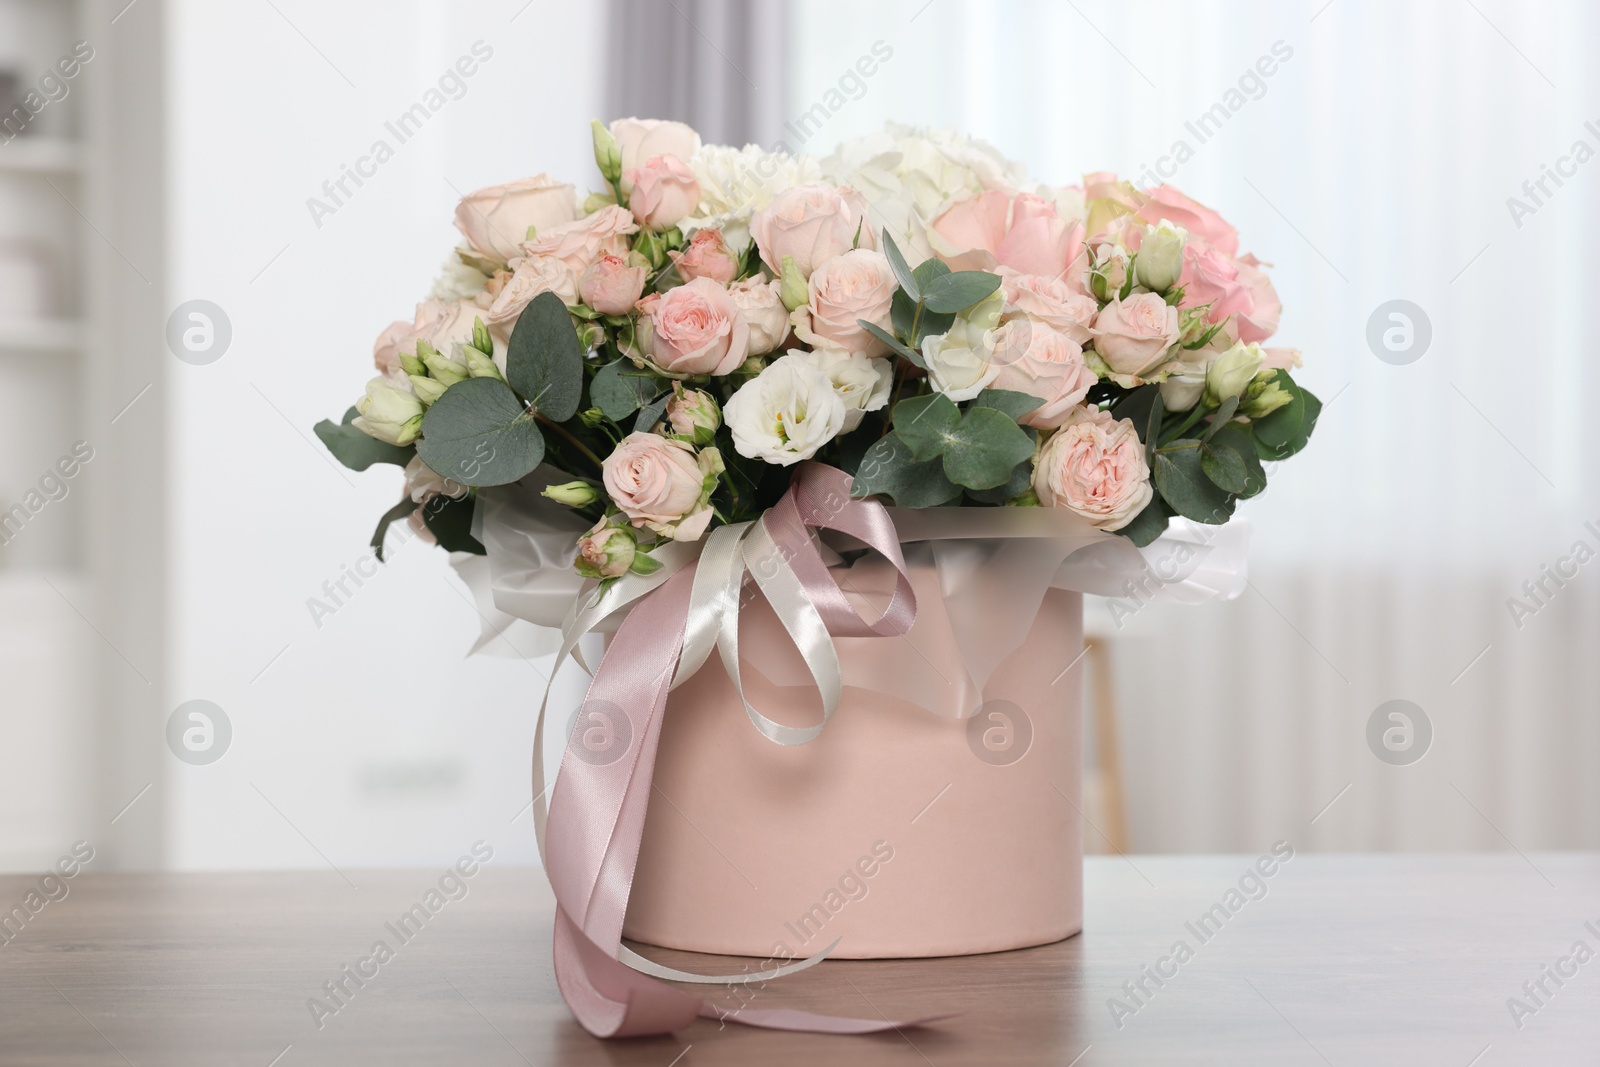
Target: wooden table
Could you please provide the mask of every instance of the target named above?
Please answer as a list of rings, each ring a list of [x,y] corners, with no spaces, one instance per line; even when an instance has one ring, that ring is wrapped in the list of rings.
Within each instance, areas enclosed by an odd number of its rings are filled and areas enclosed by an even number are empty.
[[[1229,1064],[1482,1067],[1600,1063],[1600,958],[1562,963],[1577,940],[1600,953],[1600,855],[1297,856],[1265,881],[1266,896],[1245,902],[1214,932],[1188,926],[1227,896],[1255,856],[1091,858],[1087,864],[1087,932],[1052,946],[987,956],[920,961],[834,962],[774,984],[758,996],[771,1003],[862,1015],[962,1011],[961,1017],[925,1029],[856,1038],[774,1033],[704,1021],[673,1037],[608,1043],[593,1041],[571,1021],[556,991],[550,963],[551,898],[539,871],[484,868],[403,944],[387,926],[435,886],[442,871],[348,872],[354,887],[332,872],[249,874],[80,874],[65,898],[46,904],[0,952],[0,1064],[291,1067],[306,1065],[728,1064]],[[318,1025],[307,1002],[382,939],[395,948],[391,959]],[[1121,989],[1148,965],[1173,975],[1136,1003]],[[0,877],[0,908],[21,902],[38,879]],[[644,949],[669,963],[726,967],[729,961]],[[1194,951],[1188,962],[1160,961],[1180,939]],[[1548,993],[1537,1006],[1522,985],[1543,978]],[[1513,996],[1536,1008],[1515,1021],[1506,1002]],[[1577,970],[1558,987],[1541,969]],[[1132,1009],[1113,1022],[1112,996]]]

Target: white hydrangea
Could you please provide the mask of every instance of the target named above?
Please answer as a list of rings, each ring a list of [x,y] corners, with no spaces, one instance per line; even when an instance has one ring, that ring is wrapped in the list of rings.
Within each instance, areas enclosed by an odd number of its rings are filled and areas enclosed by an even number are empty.
[[[678,224],[686,237],[701,229],[720,228],[728,247],[741,254],[750,246],[748,223],[753,212],[766,206],[777,193],[794,186],[819,182],[822,178],[820,167],[813,158],[766,151],[752,143],[741,148],[721,145],[704,145],[689,162],[700,185],[701,197],[695,212]]]
[[[471,298],[485,291],[489,278],[484,272],[463,261],[456,252],[452,252],[443,263],[441,273],[434,283],[429,298],[453,302]]]
[[[861,191],[871,205],[875,221],[888,228],[913,266],[933,254],[925,234],[928,223],[949,203],[993,188],[1013,193],[1029,187],[1025,169],[988,144],[947,129],[930,129],[890,123],[880,132],[841,143],[836,152],[820,161],[824,176],[832,182],[851,185]]]

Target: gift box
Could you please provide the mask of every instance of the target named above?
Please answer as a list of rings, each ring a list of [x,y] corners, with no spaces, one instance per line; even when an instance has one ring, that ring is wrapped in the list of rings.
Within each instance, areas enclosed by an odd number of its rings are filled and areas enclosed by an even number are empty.
[[[927,562],[910,566],[920,612],[910,631],[898,638],[843,638],[837,642],[848,685],[828,728],[806,745],[775,745],[751,726],[726,671],[714,658],[671,694],[666,707],[651,802],[623,933],[632,939],[671,948],[781,960],[807,957],[834,942],[834,958],[924,957],[996,951],[1052,942],[1080,931],[1082,918],[1080,791],[1082,756],[1081,594],[1048,589],[1020,643],[978,689],[942,599],[938,568]],[[761,600],[742,613],[745,696],[772,718],[796,727],[817,720],[818,696],[773,609]],[[834,569],[843,586],[882,589],[888,568],[865,563]],[[933,712],[906,696],[912,690],[938,701]]]

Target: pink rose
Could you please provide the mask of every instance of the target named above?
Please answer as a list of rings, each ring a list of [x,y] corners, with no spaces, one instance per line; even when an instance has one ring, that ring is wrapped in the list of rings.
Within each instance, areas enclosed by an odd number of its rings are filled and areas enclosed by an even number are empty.
[[[1281,301],[1260,262],[1255,256],[1247,254],[1236,261],[1240,283],[1247,289],[1250,301],[1250,309],[1239,312],[1238,331],[1240,340],[1247,342],[1261,342],[1271,337],[1278,329],[1282,308]]]
[[[726,375],[738,367],[748,355],[749,328],[726,288],[707,278],[699,278],[642,302],[649,317],[645,340],[652,360],[663,370],[684,375]]]
[[[930,237],[940,258],[956,269],[992,270],[1001,265],[1023,273],[1063,278],[1083,267],[1084,228],[1081,222],[1059,218],[1056,204],[1029,193],[1010,195],[1000,190],[991,190],[949,205],[932,223]]]
[[[628,205],[640,225],[654,232],[660,232],[670,229],[694,211],[699,202],[700,188],[694,173],[685,162],[675,155],[652,156],[643,166],[626,171],[624,176],[632,186]]]
[[[579,290],[584,303],[602,314],[621,315],[629,313],[640,296],[646,280],[647,270],[644,266],[629,266],[627,259],[608,252],[602,254],[585,271],[580,281]]]
[[[783,305],[780,294],[781,284],[777,279],[769,281],[761,274],[730,285],[728,292],[749,330],[748,355],[753,356],[765,355],[778,349],[787,338],[790,327],[789,311]]]
[[[596,578],[615,578],[629,571],[637,553],[637,543],[634,533],[625,527],[614,526],[610,515],[603,517],[578,540],[575,563],[580,574]]]
[[[418,305],[416,318],[412,326],[405,350],[415,354],[415,342],[420,339],[448,358],[454,358],[452,354],[455,343],[468,343],[472,342],[476,318],[483,317],[487,323],[487,313],[472,300],[453,300],[430,299]]]
[[[1249,289],[1241,278],[1238,262],[1202,241],[1191,240],[1185,244],[1179,282],[1185,292],[1180,306],[1187,308],[1210,305],[1206,318],[1212,323],[1250,310],[1252,301]]]
[[[602,463],[602,479],[610,498],[634,526],[647,526],[658,532],[677,531],[680,524],[693,524],[703,531],[711,516],[704,488],[706,476],[692,446],[652,433],[634,432],[623,439]],[[697,534],[678,539],[694,540]]]
[[[740,258],[727,247],[721,229],[711,228],[696,232],[684,251],[669,251],[668,255],[676,266],[679,275],[685,282],[701,276],[724,284],[731,283],[738,274],[741,266]]]
[[[527,240],[530,226],[540,233],[573,221],[579,217],[579,207],[573,186],[557,182],[546,174],[479,190],[460,200],[455,213],[455,224],[475,251],[502,264],[519,255],[519,245]]]
[[[890,349],[857,323],[860,319],[892,332],[890,309],[896,281],[886,255],[875,250],[855,249],[825,261],[812,273],[809,284],[810,299],[807,305],[794,313],[795,334],[811,347],[835,347],[866,356],[886,355]]]
[[[701,142],[698,132],[680,121],[630,118],[614,120],[608,128],[618,145],[622,174],[621,183],[625,193],[631,192],[632,184],[628,171],[641,167],[654,156],[672,155],[683,161],[691,160],[699,150]]]
[[[489,325],[504,327],[514,323],[534,297],[543,292],[553,292],[569,305],[578,303],[577,285],[572,271],[560,260],[550,256],[540,255],[519,258],[513,261],[513,269],[483,316]]]
[[[561,261],[577,276],[604,253],[625,256],[630,248],[625,237],[638,232],[639,227],[628,210],[615,205],[607,205],[589,216],[541,231],[532,240],[524,240],[520,246],[520,254],[524,256],[551,256]]]
[[[1004,271],[1002,288],[1004,297],[1003,318],[1021,314],[1047,325],[1064,334],[1081,347],[1090,341],[1089,329],[1099,307],[1095,300],[1075,290],[1066,280],[1047,276]]]
[[[1162,185],[1148,192],[1146,201],[1138,208],[1138,215],[1148,222],[1155,223],[1167,219],[1187,230],[1191,235],[1202,239],[1230,257],[1236,255],[1238,247],[1237,231],[1213,210],[1193,200],[1172,186]]]
[[[1047,324],[1021,316],[1005,322],[989,336],[990,363],[1001,368],[989,387],[1026,393],[1045,402],[1018,419],[1022,424],[1039,428],[1060,426],[1083,400],[1097,379],[1086,365],[1079,345]]]
[[[374,365],[383,375],[398,384],[406,382],[407,375],[399,359],[402,348],[407,348],[414,339],[413,324],[400,319],[387,327],[375,342],[374,349]]]
[[[1062,507],[1084,518],[1097,528],[1113,532],[1129,524],[1149,503],[1153,494],[1144,448],[1131,420],[1115,420],[1108,411],[1079,407],[1045,443],[1036,459],[1033,486],[1043,506]]]
[[[764,262],[775,276],[781,276],[783,258],[791,257],[803,278],[808,278],[821,263],[856,247],[871,249],[877,246],[876,238],[866,220],[867,204],[854,188],[812,184],[792,187],[777,194],[768,205],[753,214],[748,226]]]
[[[1115,373],[1129,375],[1138,375],[1151,372],[1165,361],[1166,352],[1179,338],[1178,310],[1167,305],[1161,296],[1153,293],[1141,293],[1130,296],[1127,300],[1114,299],[1100,311],[1090,331],[1095,350]]]

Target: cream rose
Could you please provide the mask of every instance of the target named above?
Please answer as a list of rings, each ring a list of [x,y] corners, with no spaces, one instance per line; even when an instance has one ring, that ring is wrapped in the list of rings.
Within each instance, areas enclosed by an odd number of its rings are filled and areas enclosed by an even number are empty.
[[[997,377],[1001,368],[991,361],[988,334],[999,325],[1000,312],[1003,305],[1003,295],[998,291],[974,307],[961,313],[948,333],[928,336],[922,343],[922,352],[929,376],[935,390],[958,402],[973,399]]]
[[[810,351],[797,351],[787,357],[818,370],[827,376],[844,405],[846,413],[841,432],[848,433],[858,427],[867,412],[881,410],[888,402],[893,382],[893,374],[891,361],[874,359],[839,348],[820,348]]]
[[[1149,503],[1153,494],[1144,449],[1131,420],[1115,420],[1108,411],[1081,407],[1045,442],[1036,459],[1033,486],[1042,505],[1066,508],[1102,530],[1113,531],[1128,525]]]
[[[635,527],[647,527],[660,534],[682,540],[696,540],[710,522],[707,461],[697,457],[693,446],[652,433],[635,432],[625,437],[602,463],[602,479],[610,498]],[[708,476],[714,484],[715,473]]]
[[[749,332],[748,356],[765,355],[779,348],[788,336],[790,327],[789,315],[780,298],[781,283],[775,280],[769,281],[759,275],[731,285],[728,292],[746,324]]]
[[[847,415],[846,405],[827,374],[794,355],[780,357],[745,384],[728,400],[723,413],[739,454],[785,467],[810,458],[842,431]]]
[[[747,358],[749,346],[749,326],[725,287],[707,278],[700,278],[669,290],[648,304],[648,328],[643,331],[651,359],[663,370],[682,375],[727,375]]]
[[[668,120],[629,118],[614,120],[608,128],[618,147],[622,174],[621,183],[626,194],[632,190],[632,182],[627,172],[640,167],[654,156],[671,155],[686,161],[694,157],[701,147],[700,135],[685,123]]]
[[[1166,361],[1167,351],[1179,337],[1178,310],[1167,305],[1160,295],[1148,292],[1132,295],[1126,300],[1114,299],[1100,311],[1090,332],[1096,352],[1116,374],[1139,375],[1152,372]]]
[[[871,228],[866,222],[867,204],[859,192],[847,186],[839,188],[818,184],[795,187],[777,194],[766,207],[754,213],[750,222],[750,230],[764,262],[775,276],[781,276],[784,257],[791,258],[802,277],[808,278],[820,264],[855,247],[875,248],[877,243]]]
[[[572,270],[560,260],[552,256],[540,255],[519,258],[513,262],[513,270],[483,316],[489,325],[506,327],[514,323],[534,297],[543,292],[553,292],[569,305],[578,303],[577,283]]]
[[[1002,288],[1005,301],[1002,317],[1008,319],[1020,314],[1052,327],[1082,347],[1090,341],[1089,328],[1098,310],[1097,301],[1073,289],[1067,281],[1049,276],[1005,271]]]
[[[1081,348],[1076,342],[1046,324],[1022,316],[1006,321],[988,335],[990,361],[1001,369],[989,385],[993,388],[1027,393],[1044,401],[1041,406],[1033,409],[1019,419],[1022,424],[1038,428],[1060,426],[1083,400],[1097,379],[1085,364]]]
[[[538,233],[533,239],[525,240],[519,247],[522,256],[550,256],[559,260],[577,276],[604,253],[626,257],[629,250],[627,236],[638,232],[639,226],[629,211],[615,205],[608,205],[588,216]]]
[[[530,178],[473,192],[459,202],[455,215],[455,225],[475,251],[502,264],[519,255],[519,245],[528,239],[530,227],[538,234],[578,219],[580,211],[574,187],[542,174]]]
[[[812,273],[809,284],[809,303],[795,310],[791,319],[797,337],[811,346],[831,346],[868,356],[886,355],[889,347],[858,324],[858,319],[870,322],[892,332],[890,309],[896,281],[886,255],[873,250],[855,249],[825,261]]]

